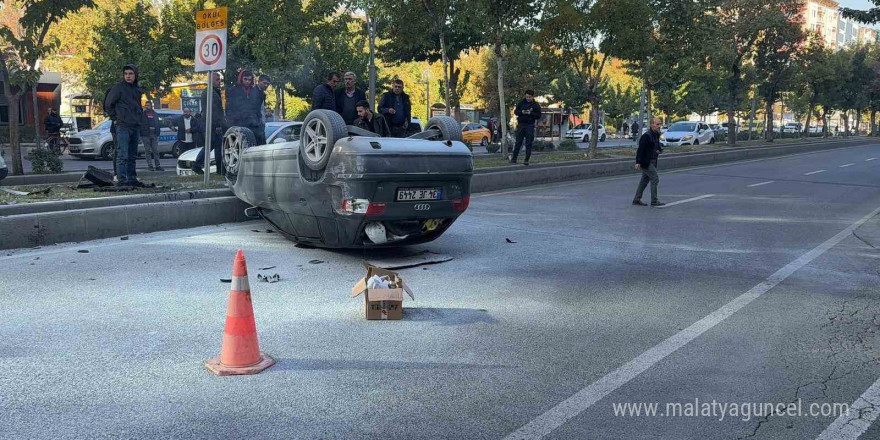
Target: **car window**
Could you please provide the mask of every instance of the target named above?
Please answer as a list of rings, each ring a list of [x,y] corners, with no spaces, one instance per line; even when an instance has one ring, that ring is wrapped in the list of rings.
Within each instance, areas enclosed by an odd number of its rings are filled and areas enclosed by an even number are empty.
[[[671,125],[668,131],[677,132],[691,132],[695,131],[697,124],[695,123],[679,122]]]
[[[170,114],[166,114],[158,113],[158,120],[159,126],[163,128],[167,128],[172,129],[176,121],[176,115]]]
[[[103,131],[105,130],[109,130],[112,120],[108,119],[98,125],[93,129]]]
[[[704,130],[708,129],[709,127],[705,124],[700,124],[700,128]]]
[[[291,125],[281,129],[276,136],[272,141],[273,143],[278,141],[278,139],[284,139],[285,142],[290,142],[295,141],[299,139],[300,133],[301,125]],[[267,126],[267,137],[271,136],[271,131]]]

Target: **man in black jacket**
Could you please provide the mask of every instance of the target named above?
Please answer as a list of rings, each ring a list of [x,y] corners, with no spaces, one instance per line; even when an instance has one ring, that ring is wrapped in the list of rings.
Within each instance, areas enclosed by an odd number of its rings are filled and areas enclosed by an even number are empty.
[[[326,76],[326,83],[316,86],[312,95],[312,110],[322,109],[326,110],[339,111],[336,107],[336,101],[334,93],[334,89],[341,79],[337,72],[333,71]]]
[[[383,94],[378,105],[380,113],[385,117],[390,129],[391,136],[401,138],[406,137],[411,120],[411,102],[409,96],[403,92],[404,84],[401,79],[394,79],[392,83],[392,90]]]
[[[252,131],[256,139],[257,145],[265,145],[265,134],[263,129],[261,109],[265,100],[265,94],[260,88],[255,86],[253,72],[244,69],[238,76],[238,84],[229,89],[226,94],[227,102],[226,116],[229,125],[248,128]]]
[[[186,151],[198,147],[200,137],[204,132],[204,127],[201,121],[197,118],[193,117],[191,108],[184,108],[182,116],[175,122],[178,140],[182,145],[181,151]]]
[[[517,159],[521,146],[525,143],[526,156],[523,164],[528,166],[531,153],[532,146],[535,136],[535,123],[541,119],[541,109],[539,104],[534,101],[534,90],[526,90],[524,99],[517,104],[514,113],[517,117],[518,126],[517,124],[516,140],[510,161],[513,164],[517,163]]]
[[[641,200],[643,193],[649,182],[651,185],[651,206],[658,207],[666,205],[658,200],[658,191],[659,177],[657,171],[657,163],[659,155],[662,151],[661,145],[659,139],[661,122],[659,118],[654,118],[651,123],[650,129],[643,134],[639,140],[635,168],[642,171],[642,176],[632,203],[633,205],[646,206]]]
[[[215,72],[212,79],[213,83],[212,112],[211,118],[212,130],[210,134],[210,148],[213,149],[217,173],[222,176],[224,174],[223,153],[223,135],[226,131],[227,125],[220,88],[223,83],[219,74]],[[192,166],[193,170],[200,174],[203,172],[202,167],[204,160],[205,149],[203,149],[198,155]],[[202,109],[207,109],[207,92],[202,94],[201,105]]]
[[[112,87],[105,98],[105,111],[112,121],[116,129],[117,143],[116,160],[117,186],[142,186],[136,175],[136,159],[140,134],[140,127],[143,122],[143,110],[141,106],[142,91],[138,85],[138,71],[134,65],[125,65],[123,69],[123,80]]]
[[[48,114],[44,120],[44,123],[47,133],[51,135],[59,135],[60,130],[63,126],[63,122],[55,109],[56,108],[50,108]]]
[[[365,92],[356,87],[356,75],[352,72],[346,72],[343,77],[344,84],[344,88],[335,90],[335,105],[338,113],[340,114],[347,125],[352,125],[359,115],[357,108],[359,102],[366,100]]]
[[[377,134],[382,137],[387,137],[391,134],[387,123],[383,115],[373,113],[368,101],[362,100],[356,104],[357,113],[359,117],[353,122],[354,126],[370,131]]]
[[[160,134],[159,118],[158,114],[154,111],[153,105],[151,101],[147,100],[144,112],[144,123],[141,128],[141,139],[144,145],[146,162],[150,171],[164,171],[160,164],[160,155],[158,149],[158,138]]]

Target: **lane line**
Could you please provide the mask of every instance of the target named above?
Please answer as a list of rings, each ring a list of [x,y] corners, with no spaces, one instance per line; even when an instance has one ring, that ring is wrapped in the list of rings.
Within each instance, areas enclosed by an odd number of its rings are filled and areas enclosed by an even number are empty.
[[[827,171],[823,169],[824,170],[820,170],[812,172],[805,173],[804,175],[811,175],[820,173],[825,172]]]
[[[852,232],[880,212],[878,208],[823,243],[789,263],[749,290],[685,329],[677,333],[591,384],[537,417],[503,439],[506,440],[538,440],[549,434],[586,410],[596,403],[693,340],[714,327],[785,280],[791,275],[808,264],[845,239],[851,236]]]
[[[880,378],[874,383],[849,407],[849,413],[843,413],[817,437],[817,440],[855,440],[870,428],[872,423],[877,419],[880,414]]]
[[[872,161],[878,159],[875,157],[867,159],[864,161]]]
[[[748,185],[746,186],[748,187],[755,187],[764,185],[776,182],[774,181],[768,181],[764,182],[754,184]]]
[[[847,167],[855,165],[855,163],[849,163],[847,164],[845,164],[838,167],[842,168]]]
[[[664,206],[658,207],[661,208],[668,208],[668,207],[680,204],[707,198],[714,196],[714,194],[707,194],[705,195],[699,196],[674,202],[669,203]]]

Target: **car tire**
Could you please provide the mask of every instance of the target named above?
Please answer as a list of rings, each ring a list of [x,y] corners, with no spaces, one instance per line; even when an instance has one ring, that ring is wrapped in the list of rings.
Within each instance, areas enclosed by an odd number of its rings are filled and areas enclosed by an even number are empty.
[[[223,137],[223,154],[222,159],[225,170],[225,175],[230,182],[234,184],[237,179],[241,157],[245,150],[257,144],[254,133],[249,128],[233,126],[226,131]],[[205,149],[206,154],[211,154],[209,149]]]
[[[100,151],[100,158],[104,160],[113,160],[115,155],[115,146],[113,142],[108,142],[103,144]]]
[[[606,134],[602,134],[599,140],[601,142],[605,142],[606,140]]]
[[[429,119],[425,129],[426,131],[433,129],[438,130],[441,134],[442,141],[462,141],[461,128],[461,124],[453,118],[448,116],[436,116]]]
[[[694,140],[693,145],[696,146],[700,145],[699,140]]]
[[[480,145],[484,147],[488,146],[489,143],[489,139],[487,137],[483,137],[481,140]]]
[[[711,138],[710,139],[709,144],[713,144],[717,141],[716,140],[714,136]]]
[[[589,142],[589,137],[586,133],[583,137],[581,142]]]
[[[336,141],[348,135],[346,124],[338,113],[327,110],[312,110],[303,121],[300,142],[300,154],[306,167],[313,171],[323,171],[327,164]]]

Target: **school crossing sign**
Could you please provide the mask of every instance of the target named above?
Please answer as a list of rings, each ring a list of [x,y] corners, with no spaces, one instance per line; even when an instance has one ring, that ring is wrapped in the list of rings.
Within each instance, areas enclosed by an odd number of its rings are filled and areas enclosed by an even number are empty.
[[[225,6],[217,9],[203,10],[196,13],[195,72],[202,72],[222,70],[226,68],[228,10]]]

